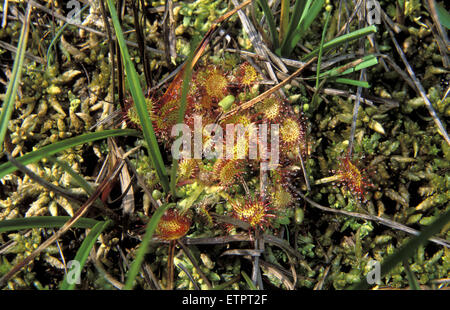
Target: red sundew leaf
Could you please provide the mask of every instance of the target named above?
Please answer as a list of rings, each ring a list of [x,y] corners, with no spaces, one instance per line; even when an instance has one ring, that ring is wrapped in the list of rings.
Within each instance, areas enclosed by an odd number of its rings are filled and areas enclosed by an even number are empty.
[[[373,187],[373,185],[367,178],[364,174],[364,171],[359,169],[356,164],[354,164],[350,158],[347,156],[340,159],[338,169],[336,174],[339,178],[339,182],[348,188],[349,190],[355,198],[366,201],[365,195],[369,187]]]
[[[155,233],[157,237],[163,240],[174,240],[178,239],[182,237],[187,233],[190,228],[191,223],[191,219],[187,216],[183,216],[173,209],[169,209],[161,218],[156,228]]]

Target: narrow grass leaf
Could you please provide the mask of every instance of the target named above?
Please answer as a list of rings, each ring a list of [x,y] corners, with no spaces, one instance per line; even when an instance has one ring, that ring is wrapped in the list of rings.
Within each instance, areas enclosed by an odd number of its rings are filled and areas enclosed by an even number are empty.
[[[443,214],[431,224],[424,229],[419,235],[415,237],[410,240],[393,254],[387,257],[383,262],[381,266],[381,273],[380,277],[383,277],[387,274],[400,263],[405,260],[413,256],[418,247],[427,243],[430,238],[434,235],[440,232],[441,229],[450,222],[450,209],[447,212]],[[354,289],[359,290],[364,289],[368,289],[369,285],[364,276],[357,285],[351,288]]]
[[[407,260],[404,260],[403,263],[404,268],[407,275],[407,277],[410,287],[411,290],[421,290],[420,286],[417,279],[415,275],[410,268],[408,263]]]
[[[312,1],[308,1],[304,10],[302,13],[302,16],[299,23],[289,38],[287,38],[283,52],[283,55],[287,57],[291,54],[294,49],[299,42],[304,36],[312,23],[317,17],[321,10],[325,1],[326,0],[316,0]]]
[[[355,67],[347,69],[339,75],[345,75],[373,66],[378,64],[378,58],[372,55],[364,58],[363,57],[364,61],[361,63],[356,65]]]
[[[139,77],[129,54],[128,50],[117,14],[112,0],[107,0],[108,5],[122,57],[126,73],[127,83],[132,96],[140,120],[145,141],[146,141],[152,164],[156,171],[162,186],[165,192],[169,193],[169,182],[165,167],[149,114],[147,110],[147,105],[142,90]]]
[[[325,39],[326,32],[328,27],[329,19],[332,13],[328,12],[327,13],[326,18],[325,25],[323,29],[322,34],[319,50],[318,60],[317,65],[316,79],[316,83],[315,92],[311,101],[311,104],[313,108],[317,106],[318,96],[319,91],[321,87],[320,86],[320,71],[321,63],[323,52],[323,47]],[[323,81],[322,85],[326,82],[324,81]]]
[[[147,253],[148,245],[153,235],[159,221],[162,216],[167,209],[174,204],[168,204],[161,206],[155,211],[147,225],[145,234],[137,252],[135,260],[133,262],[127,275],[127,279],[124,288],[126,290],[130,290],[134,287],[135,280],[139,272],[146,253]]]
[[[280,24],[279,38],[279,42],[283,42],[284,39],[287,33],[289,25],[289,21],[290,11],[289,13],[290,7],[290,0],[281,0]]]
[[[352,32],[348,34],[343,35],[328,42],[324,44],[323,48],[323,52],[325,52],[335,48],[351,41],[353,41],[366,36],[370,34],[374,33],[378,30],[377,29],[375,25],[372,25]],[[304,56],[302,60],[304,61],[309,59],[312,57],[316,56],[319,52],[319,48],[317,48],[305,56]]]
[[[376,56],[372,55],[370,55],[363,57],[363,58],[341,66],[334,68],[320,74],[320,78],[329,77],[335,77],[345,75],[362,70],[362,69],[370,67],[378,64],[378,60]]]
[[[47,159],[57,164],[58,165],[73,178],[74,182],[78,184],[81,188],[83,188],[85,192],[89,195],[93,194],[95,190],[92,187],[88,182],[71,168],[66,162],[58,160],[52,156],[48,156]]]
[[[14,108],[14,105],[21,76],[27,44],[30,22],[31,4],[28,4],[23,23],[19,39],[16,56],[14,62],[10,80],[7,89],[2,107],[0,115],[0,148],[3,143],[11,116]]]
[[[293,38],[293,40],[295,43],[294,47],[305,34],[314,20],[316,19],[322,8],[325,1],[326,0],[314,0],[308,8],[308,10],[304,13],[296,32]]]
[[[291,41],[297,27],[303,15],[307,1],[305,0],[296,0],[295,3],[293,11],[290,18],[288,27],[287,32],[282,42],[280,42],[281,46],[279,50],[275,50],[279,56],[284,56],[288,53],[286,51],[289,45],[288,42]]]
[[[72,24],[66,23],[58,30],[58,31],[55,35],[55,36],[52,40],[48,48],[47,49],[46,57],[47,59],[47,67],[49,67],[50,66],[53,59],[53,57],[51,53],[51,51],[56,43],[60,38],[65,29]],[[76,18],[84,11],[89,7],[89,3],[88,5],[86,5],[77,12],[73,17],[74,18]]]
[[[260,5],[266,18],[270,34],[272,39],[273,49],[275,50],[279,48],[278,32],[275,24],[274,17],[269,7],[268,2],[267,0],[259,0],[258,2]]]
[[[79,270],[82,270],[86,262],[90,252],[95,243],[100,235],[113,221],[103,221],[105,222],[100,222],[95,225],[83,241],[75,256],[74,260],[79,263]],[[74,290],[76,283],[75,281],[67,281],[67,273],[62,283],[61,282],[60,290]]]
[[[58,160],[59,159],[52,157],[54,156],[49,156],[46,158],[50,161],[55,163],[61,167],[67,173],[72,177],[74,182],[82,188],[83,188],[86,193],[86,194],[91,195],[95,192],[95,189],[81,176],[70,167],[66,162]],[[99,206],[100,204],[101,206],[102,202],[99,197],[98,199],[97,197],[96,202]]]
[[[258,290],[257,288],[251,280],[249,276],[243,271],[241,271],[241,273],[248,286],[250,290]]]
[[[438,3],[436,3],[436,9],[438,17],[440,22],[445,28],[450,29],[450,13],[444,8],[442,4]]]
[[[91,133],[89,133],[78,136],[64,140],[43,147],[35,151],[30,152],[20,157],[16,158],[21,164],[25,165],[36,162],[42,159],[42,158],[50,156],[62,151],[73,147],[82,144],[111,137],[120,136],[138,136],[141,134],[135,130],[127,129],[116,129],[112,130],[107,130]],[[4,177],[4,176],[17,170],[16,166],[9,162],[7,162],[0,165],[0,179]]]
[[[325,37],[326,32],[328,27],[329,19],[331,15],[331,13],[329,12],[327,12],[325,23],[325,25],[323,29],[321,41],[319,49],[318,61],[317,64],[316,83],[316,91],[318,91],[319,84],[320,70],[321,63],[323,52],[323,48]]]
[[[360,87],[366,88],[370,88],[370,84],[368,82],[364,81],[350,79],[344,78],[336,78],[334,81],[338,83],[350,85]]]
[[[183,80],[181,96],[180,107],[178,116],[177,120],[177,124],[183,123],[185,115],[187,103],[187,96],[189,91],[190,83],[192,75],[192,71],[191,66],[194,54],[195,53],[191,52],[189,57],[184,66]],[[176,197],[176,185],[178,165],[178,160],[174,158],[172,164],[171,170],[170,187],[173,196]],[[182,133],[179,134],[179,139]]]
[[[37,217],[19,218],[15,219],[5,220],[0,221],[0,233],[11,231],[17,231],[34,228],[60,228],[72,217],[68,216],[39,216]],[[73,224],[73,228],[91,228],[100,222],[89,218],[81,218]]]

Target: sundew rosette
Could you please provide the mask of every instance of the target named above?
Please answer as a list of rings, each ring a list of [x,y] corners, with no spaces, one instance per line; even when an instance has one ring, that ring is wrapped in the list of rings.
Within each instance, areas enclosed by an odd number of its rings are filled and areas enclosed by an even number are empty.
[[[191,225],[191,219],[186,215],[182,215],[177,211],[173,209],[168,209],[164,214],[159,221],[155,231],[155,234],[157,238],[168,241],[175,240],[184,237],[189,230]]]

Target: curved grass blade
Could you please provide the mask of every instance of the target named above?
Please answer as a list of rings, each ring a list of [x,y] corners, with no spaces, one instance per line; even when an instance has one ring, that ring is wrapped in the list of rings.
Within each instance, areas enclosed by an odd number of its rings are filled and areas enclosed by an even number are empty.
[[[315,92],[311,101],[311,105],[313,109],[317,106],[318,96],[321,87],[325,84],[325,80],[322,80],[322,83],[320,83],[320,71],[322,59],[324,42],[327,29],[328,29],[328,25],[331,14],[331,12],[327,10],[326,15],[325,24],[322,33],[321,42],[320,42],[318,58],[317,64],[316,81]]]
[[[324,44],[323,48],[323,52],[325,52],[332,49],[351,41],[353,41],[373,33],[377,32],[377,26],[373,25],[352,32],[348,34],[343,35],[328,42]],[[318,54],[320,49],[318,48],[317,48],[305,56],[304,56],[302,60],[305,61]]]
[[[288,28],[286,33],[282,42],[280,42],[281,46],[278,51],[277,49],[276,51],[279,56],[281,56],[286,54],[286,49],[288,45],[288,41],[291,40],[292,37],[303,15],[304,9],[305,11],[306,0],[296,0],[292,14],[290,18]]]
[[[98,132],[84,134],[79,136],[60,141],[43,147],[35,151],[30,152],[16,159],[18,161],[22,164],[25,165],[41,160],[41,159],[55,154],[66,149],[82,144],[102,139],[109,137],[122,136],[139,136],[139,132],[135,130],[127,129],[115,129],[113,130],[106,130]],[[9,162],[0,165],[0,179],[4,177],[4,176],[17,170],[17,167]]]
[[[283,42],[284,39],[287,33],[289,25],[289,21],[290,11],[289,13],[290,7],[290,0],[281,0],[280,24],[279,38],[279,42]]]
[[[420,285],[415,275],[410,268],[407,260],[404,260],[403,263],[404,268],[407,275],[408,281],[410,285],[410,289],[413,290],[421,290]]]
[[[336,68],[332,69],[320,74],[320,78],[324,78],[325,79],[330,78],[334,78],[334,82],[344,84],[355,86],[359,87],[370,88],[369,82],[338,77],[340,76],[347,75],[378,64],[378,60],[376,56],[372,55],[369,55],[362,58],[352,62]]]
[[[342,66],[337,67],[327,71],[320,74],[320,78],[328,77],[332,77],[346,75],[378,64],[378,59],[376,56],[372,55],[368,55],[360,59],[353,61]]]
[[[436,234],[446,225],[450,222],[450,210],[442,215],[436,220],[422,231],[419,235],[415,237],[410,240],[403,246],[393,254],[385,259],[381,266],[381,277],[384,277],[387,273],[398,265],[398,264],[412,256],[420,245],[425,245],[432,236]],[[369,285],[364,277],[362,277],[359,283],[355,285],[352,289],[360,290],[369,288]]]
[[[317,65],[316,82],[316,90],[320,89],[319,88],[320,69],[323,52],[323,47],[326,33],[328,26],[329,21],[331,14],[332,13],[327,11],[327,13],[325,23],[322,34],[321,43],[320,43],[318,59]]]
[[[49,67],[50,66],[53,59],[51,56],[51,51],[54,46],[66,28],[71,24],[66,22],[58,31],[55,35],[55,36],[52,40],[48,48],[47,47],[47,52],[46,56],[47,60],[47,67]],[[90,4],[86,5],[77,12],[73,17],[74,18],[76,18],[81,15],[82,12],[86,10],[89,6],[89,5]]]
[[[241,273],[248,286],[250,290],[258,290],[257,288],[252,281],[248,275],[243,271],[241,271]]]
[[[74,260],[79,263],[80,271],[82,270],[86,262],[90,252],[95,243],[100,235],[113,221],[105,221],[103,222],[98,222],[92,229],[86,237],[78,250]],[[67,281],[67,273],[62,283],[61,282],[60,290],[74,290],[76,283],[73,281]]]
[[[278,49],[279,45],[279,42],[277,34],[277,30],[272,12],[269,7],[267,0],[259,0],[258,2],[261,7],[266,18],[269,30],[272,40],[273,48],[274,50]]]
[[[71,217],[69,216],[37,216],[39,217],[34,217],[13,219],[0,221],[0,233],[9,231],[22,230],[34,228],[58,228],[63,226]],[[72,226],[75,228],[91,228],[100,222],[89,218],[81,218]]]
[[[155,135],[150,117],[146,107],[147,107],[140,82],[140,80],[129,54],[128,50],[121,27],[113,2],[111,0],[107,0],[107,2],[111,16],[117,39],[120,49],[126,73],[127,84],[132,96],[141,124],[143,133],[153,166],[156,171],[162,186],[165,192],[168,193],[170,189],[169,186],[169,181],[157,140]]]
[[[167,209],[174,204],[167,204],[162,206],[157,209],[151,218],[148,224],[147,223],[146,231],[141,243],[137,252],[136,257],[132,264],[128,273],[126,282],[124,288],[126,290],[130,290],[134,287],[135,280],[138,274],[147,251],[148,245],[151,239],[159,221],[162,216]]]
[[[308,0],[303,12],[302,13],[301,18],[298,24],[286,39],[282,48],[282,54],[287,57],[291,54],[298,42],[302,39],[312,23],[317,17],[321,10],[325,1],[323,0],[313,0],[315,1]]]
[[[47,159],[57,164],[58,165],[73,178],[74,182],[78,184],[88,195],[92,195],[95,191],[89,183],[82,177],[76,172],[65,162],[57,159],[52,156],[48,156]]]
[[[183,123],[185,115],[187,103],[187,95],[189,91],[190,83],[192,75],[192,64],[194,53],[190,53],[190,55],[184,67],[183,80],[181,96],[180,107],[177,122],[179,124]],[[178,168],[178,160],[174,158],[172,164],[171,170],[170,181],[170,189],[174,197],[176,197],[176,179],[177,179],[176,175]],[[181,132],[177,139],[179,139],[182,134]]]
[[[27,8],[24,18],[23,25],[21,31],[15,60],[14,61],[13,68],[10,81],[8,85],[1,111],[0,116],[0,148],[3,143],[11,116],[14,108],[14,104],[16,99],[17,91],[20,81],[24,59],[27,44],[30,22],[31,5],[29,2]]]
[[[336,78],[334,81],[338,83],[350,85],[359,87],[370,88],[370,84],[368,82],[364,81],[350,79],[344,78]]]
[[[438,17],[440,22],[445,28],[450,29],[450,13],[446,10],[442,4],[438,3],[436,3],[436,9]]]

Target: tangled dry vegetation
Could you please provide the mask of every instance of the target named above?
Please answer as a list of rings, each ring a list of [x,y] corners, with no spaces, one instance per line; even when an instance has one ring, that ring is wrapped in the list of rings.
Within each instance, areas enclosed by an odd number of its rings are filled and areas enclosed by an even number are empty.
[[[79,24],[67,24],[72,7],[64,1],[5,1],[0,7],[4,22],[0,31],[0,93],[6,93],[28,4],[32,9],[28,20],[29,34],[20,86],[2,149],[1,164],[69,138],[110,129],[131,128],[136,134],[118,136],[70,147],[25,166],[19,166],[2,176],[0,194],[0,224],[8,220],[50,216],[75,216],[91,196],[76,178],[77,174],[93,188],[103,188],[83,218],[109,222],[94,241],[76,289],[122,289],[144,238],[145,228],[155,211],[169,202],[171,208],[161,217],[134,285],[146,289],[247,289],[254,286],[267,289],[346,289],[359,282],[371,269],[371,261],[381,262],[450,210],[450,146],[445,126],[450,118],[449,77],[447,25],[438,22],[435,1],[380,1],[380,23],[373,32],[330,50],[318,48],[326,41],[366,27],[365,1],[328,1],[290,56],[278,54],[267,24],[269,18],[255,1],[219,24],[214,23],[240,3],[236,1],[141,1],[116,1],[126,42],[146,97],[147,109],[168,175],[176,177],[176,190],[165,190],[141,133],[141,120],[133,102],[108,8],[102,1],[75,1],[84,9]],[[171,132],[181,113],[188,128],[193,130],[197,116],[206,124],[216,124],[225,131],[229,124],[279,125],[279,166],[265,172],[259,168],[267,160],[259,155],[253,159],[172,159],[171,148],[175,139]],[[58,289],[68,271],[67,263],[74,259],[92,227],[86,221],[72,227],[4,282],[4,289]],[[412,285],[411,275],[421,287],[435,289],[448,288],[450,265],[450,235],[448,222],[428,243],[419,246],[410,257],[390,271],[375,288],[404,288]],[[0,229],[0,276],[4,276],[56,233],[59,227],[42,222],[44,226],[10,231]],[[193,68],[189,89],[183,98],[184,61],[206,34],[207,45]],[[232,154],[248,153],[251,129],[236,141]],[[280,5],[274,0],[271,9],[279,22]],[[203,146],[214,145],[213,136],[202,137]],[[316,80],[319,57],[321,72],[333,72]],[[331,75],[349,71],[346,81]]]

